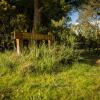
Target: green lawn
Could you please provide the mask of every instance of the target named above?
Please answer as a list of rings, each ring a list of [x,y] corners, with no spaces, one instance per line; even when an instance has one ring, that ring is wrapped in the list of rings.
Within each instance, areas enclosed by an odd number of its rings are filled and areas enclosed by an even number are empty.
[[[83,64],[74,64],[72,68],[63,70],[62,72],[56,74],[48,75],[50,74],[38,75],[30,75],[22,76],[14,72],[5,74],[0,77],[0,99],[3,100],[59,100],[90,100],[100,100],[100,67],[91,66]]]

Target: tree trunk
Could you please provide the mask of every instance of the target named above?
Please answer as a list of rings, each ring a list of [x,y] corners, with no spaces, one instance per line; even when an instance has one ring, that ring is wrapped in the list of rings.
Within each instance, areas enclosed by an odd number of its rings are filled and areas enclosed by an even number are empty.
[[[33,23],[33,27],[32,32],[34,34],[38,32],[38,29],[40,25],[41,21],[41,14],[40,9],[39,0],[34,0],[34,18],[32,19],[34,19]]]

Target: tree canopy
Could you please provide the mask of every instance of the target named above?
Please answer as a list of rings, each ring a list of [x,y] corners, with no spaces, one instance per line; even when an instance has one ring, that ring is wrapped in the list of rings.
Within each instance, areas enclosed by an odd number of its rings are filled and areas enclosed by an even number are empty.
[[[99,18],[99,11],[100,7],[99,0],[65,0],[1,0],[0,3],[0,14],[1,12],[0,19],[0,32],[7,33],[14,31],[20,31],[33,32],[34,34],[34,30],[36,32],[40,32],[45,33],[49,32],[52,25],[52,20],[58,21],[67,15],[70,10],[75,9],[79,11],[80,13],[80,21],[85,21],[83,20],[89,19],[89,21],[91,16],[91,21],[95,14],[95,18]]]

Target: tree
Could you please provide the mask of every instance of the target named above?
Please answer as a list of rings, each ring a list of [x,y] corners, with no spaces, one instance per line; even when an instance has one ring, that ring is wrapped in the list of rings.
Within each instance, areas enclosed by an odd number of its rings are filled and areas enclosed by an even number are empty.
[[[34,0],[34,16],[33,20],[34,18],[33,24],[33,28],[32,32],[35,33],[39,32],[38,31],[38,27],[40,26],[41,20],[41,14],[40,5],[40,1],[38,0]]]
[[[12,0],[14,5],[18,6],[17,7],[18,10],[19,8],[18,12],[24,13],[29,17],[27,18],[31,19],[30,23],[31,31],[34,33],[38,33],[34,31],[38,31],[41,32],[42,30],[42,33],[47,33],[50,29],[51,23],[51,19],[58,20],[61,18],[63,17],[61,16],[65,16],[67,12],[69,7],[65,2],[65,0],[30,0],[30,3],[28,0],[22,1],[24,0]]]
[[[10,12],[9,13],[10,7],[10,6],[5,0],[1,0],[0,3],[0,14],[1,12],[0,19],[0,33],[6,33],[7,31],[7,27],[9,27],[8,24],[9,26],[8,21],[9,17],[8,16]]]
[[[0,19],[0,34],[6,35],[10,35],[10,33],[12,30],[10,22],[12,19],[13,13],[15,10],[15,6],[11,6],[13,5],[9,4],[9,0],[1,0],[0,3],[0,14],[1,12]]]

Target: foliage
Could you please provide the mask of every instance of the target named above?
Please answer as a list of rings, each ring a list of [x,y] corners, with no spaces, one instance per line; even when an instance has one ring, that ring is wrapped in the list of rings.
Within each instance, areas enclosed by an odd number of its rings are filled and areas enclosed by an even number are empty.
[[[21,32],[25,32],[26,31],[27,32],[28,27],[27,23],[28,25],[27,20],[27,19],[25,15],[21,14],[17,14],[15,17],[14,16],[10,22],[11,25],[14,31],[17,32],[15,31]]]
[[[25,15],[23,14],[18,14],[16,11],[16,6],[12,5],[10,4],[12,3],[9,3],[5,0],[1,0],[0,3],[0,9],[1,7],[0,11],[1,15],[0,16],[0,28],[1,26],[0,30],[0,34],[5,34],[3,35],[7,34],[7,36],[10,36],[10,33],[16,30],[23,31],[27,30],[27,19]]]
[[[35,26],[38,26],[34,24],[37,24],[35,23],[39,24],[38,27],[46,27],[49,31],[49,27],[51,26],[51,19],[58,20],[63,16],[64,16],[67,14],[65,13],[69,11],[69,5],[67,4],[66,3],[64,0],[58,1],[60,0],[54,1],[56,0],[49,1],[51,0],[44,0],[40,1],[36,0],[37,1],[33,0],[29,0],[31,1],[29,3],[28,0],[23,0],[25,1],[21,0],[12,0],[12,2],[11,3],[17,7],[17,11],[20,12],[22,13],[20,14],[24,14],[31,20],[29,24],[29,31],[30,31],[34,30],[31,28],[35,28]],[[38,5],[35,6],[35,2],[37,2]],[[37,9],[36,11],[38,12],[35,12],[35,10],[36,8]],[[38,29],[40,28],[37,28],[37,30]]]
[[[75,26],[73,27],[75,28],[74,31],[76,31],[77,35],[77,40],[80,45],[79,47],[89,48],[90,50],[90,48],[94,49],[99,48],[100,41],[100,37],[99,32],[98,24],[94,23],[94,24],[91,22],[92,23],[88,22],[84,22],[86,23],[82,23]]]
[[[71,20],[71,19],[68,15],[67,17],[62,17],[59,21],[51,20],[51,30],[50,30],[53,35],[54,35],[55,39],[55,41],[59,44],[65,44],[66,45],[68,41],[75,43],[75,35],[73,35],[73,33],[70,26],[71,26],[71,22],[70,24]],[[68,40],[72,37],[73,37],[73,40],[72,41]],[[70,37],[70,38],[69,39],[69,37]]]
[[[4,0],[0,0],[0,14],[1,12],[0,19],[0,33],[4,33],[5,32],[6,33],[7,32],[6,28],[9,27],[8,21],[9,19],[9,15],[10,5]]]

